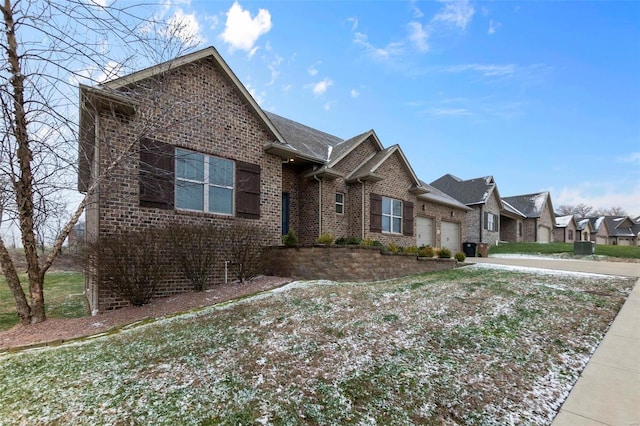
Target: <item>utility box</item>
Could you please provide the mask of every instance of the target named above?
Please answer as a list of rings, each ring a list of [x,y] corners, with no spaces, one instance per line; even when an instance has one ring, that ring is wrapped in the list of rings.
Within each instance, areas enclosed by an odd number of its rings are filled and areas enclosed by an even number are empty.
[[[590,241],[575,241],[574,244],[574,254],[577,255],[593,255],[595,252],[595,243]]]
[[[489,245],[486,243],[478,243],[477,248],[478,253],[478,257],[488,257],[489,253]]]
[[[464,244],[463,242],[463,251],[466,257],[476,257],[476,250],[477,246],[476,243],[469,242],[465,242]]]

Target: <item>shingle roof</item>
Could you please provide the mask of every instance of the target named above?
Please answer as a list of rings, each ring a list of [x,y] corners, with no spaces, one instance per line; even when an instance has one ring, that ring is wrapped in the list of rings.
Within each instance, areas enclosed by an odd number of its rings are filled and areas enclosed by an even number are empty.
[[[574,218],[574,216],[572,215],[568,215],[566,216],[562,216],[556,217],[555,222],[556,220],[556,227],[560,227],[563,228],[568,226]]]
[[[631,228],[635,225],[631,219],[627,217],[613,216],[604,216],[603,218],[607,225],[608,230],[610,236],[623,237],[632,237],[636,235]]]
[[[507,197],[503,197],[503,200],[518,210],[528,218],[537,218],[541,217],[544,208],[549,198],[549,192],[540,192],[542,193],[529,194]]]
[[[267,116],[282,135],[287,143],[305,155],[324,161],[328,161],[333,147],[343,142],[343,139],[318,130],[270,112],[266,112]]]
[[[431,185],[466,205],[484,204],[496,187],[493,177],[489,176],[467,180],[462,180],[450,174],[447,174],[432,182]]]
[[[428,201],[437,204],[444,205],[461,209],[469,211],[472,210],[464,204],[436,188],[432,186],[421,180],[421,186],[428,190],[428,193],[419,195],[417,199]]]

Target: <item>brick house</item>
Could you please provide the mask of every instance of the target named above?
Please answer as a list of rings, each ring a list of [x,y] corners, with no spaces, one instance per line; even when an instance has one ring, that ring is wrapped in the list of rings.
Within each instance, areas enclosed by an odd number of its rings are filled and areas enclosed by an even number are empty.
[[[577,230],[578,234],[577,241],[590,241],[592,232],[592,225],[589,219],[587,218],[585,219],[581,219],[577,220]]]
[[[86,208],[86,233],[91,237],[143,230],[174,223],[194,225],[212,223],[222,226],[255,225],[264,231],[264,245],[281,244],[281,235],[291,228],[295,229],[302,243],[313,243],[320,234],[329,233],[336,237],[356,237],[407,246],[418,244],[416,225],[430,220],[430,241],[437,247],[443,243],[441,229],[447,228],[446,242],[457,252],[465,236],[464,221],[467,207],[423,184],[418,178],[398,144],[385,149],[373,130],[344,140],[262,110],[215,49],[210,47],[93,87],[80,86],[79,191],[84,192],[96,188]],[[87,271],[86,291],[91,309],[94,313],[127,304],[110,294],[96,278],[95,271]],[[187,281],[177,276],[164,283],[157,291],[158,296],[191,290]]]
[[[522,242],[531,242],[546,243],[554,241],[555,216],[549,191],[540,193],[530,194],[507,197],[503,197],[503,202],[505,202],[524,217],[523,223],[522,238]]]
[[[500,222],[502,211],[505,210],[494,178],[490,176],[464,180],[447,173],[430,184],[473,210],[467,213],[465,225],[466,229],[466,241],[474,243],[486,243],[493,246],[500,239],[501,226]]]
[[[640,232],[640,225],[635,222],[628,216],[602,216],[597,218],[593,218],[595,232],[592,233],[592,240],[599,244],[634,246],[638,245],[638,239]]]
[[[554,241],[559,242],[572,243],[575,241],[580,241],[581,235],[578,230],[578,226],[576,221],[574,215],[568,215],[556,217],[556,221],[554,231]]]

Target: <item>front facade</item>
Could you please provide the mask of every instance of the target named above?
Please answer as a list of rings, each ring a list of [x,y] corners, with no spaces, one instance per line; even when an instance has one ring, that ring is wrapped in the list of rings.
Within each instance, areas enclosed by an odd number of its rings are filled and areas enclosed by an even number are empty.
[[[581,236],[578,230],[578,226],[574,216],[572,215],[556,217],[556,225],[554,231],[554,241],[559,242],[571,243],[581,240]]]
[[[524,217],[522,224],[522,242],[531,242],[546,243],[554,241],[554,232],[556,220],[549,192],[543,192],[539,193],[506,197],[502,200],[518,212]]]
[[[500,240],[501,226],[500,222],[503,206],[494,178],[490,176],[467,180],[463,180],[452,175],[447,174],[430,183],[431,185],[464,204],[472,210],[467,213],[465,225],[466,229],[466,241],[474,243],[485,243],[491,245],[495,244]]]
[[[303,244],[312,244],[323,232],[337,237],[355,237],[406,246],[417,245],[417,217],[432,219],[431,240],[434,246],[442,245],[441,226],[449,222],[447,238],[454,240],[451,251],[458,251],[465,236],[464,223],[467,207],[445,196],[436,199],[418,179],[399,146],[384,148],[372,130],[347,140],[334,137],[262,110],[215,50],[211,47],[95,87],[81,86],[79,162],[79,190],[90,195],[86,213],[86,234],[91,238],[176,224],[198,225],[212,223],[225,227],[251,225],[262,229],[260,244],[277,245],[288,229],[295,229]],[[91,309],[94,313],[127,304],[108,292],[100,282],[98,271],[88,271],[86,289]],[[166,295],[190,290],[187,280],[176,275],[158,288],[157,295]],[[457,235],[451,234],[452,225],[457,225]]]

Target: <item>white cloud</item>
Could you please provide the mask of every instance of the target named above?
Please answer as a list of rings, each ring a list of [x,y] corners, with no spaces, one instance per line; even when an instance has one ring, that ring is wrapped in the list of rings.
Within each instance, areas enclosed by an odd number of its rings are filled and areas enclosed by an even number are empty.
[[[373,58],[377,60],[386,60],[392,57],[397,56],[401,54],[403,50],[403,44],[401,43],[393,42],[388,44],[383,48],[376,47],[368,42],[368,36],[360,32],[356,32],[354,36],[354,43],[358,44],[364,47],[369,55]]]
[[[358,19],[355,17],[351,17],[346,20],[352,24],[351,30],[354,31],[357,29],[358,25]]]
[[[409,30],[409,38],[419,51],[424,52],[429,51],[429,46],[427,42],[429,35],[425,28],[418,22],[413,21],[408,24]]]
[[[263,105],[265,98],[265,91],[258,93],[255,88],[252,87],[248,84],[247,84],[245,85],[248,91],[254,99],[259,105]]]
[[[558,191],[551,190],[552,202],[554,206],[567,205],[575,205],[582,203],[591,206],[595,209],[606,209],[614,207],[622,207],[626,213],[634,217],[640,215],[640,183],[634,186],[619,186],[608,184],[586,182],[576,187],[564,187]]]
[[[517,65],[513,64],[495,65],[497,64],[463,64],[459,65],[455,65],[438,68],[436,68],[444,72],[457,73],[472,71],[478,72],[487,77],[504,77],[514,75],[518,69]]]
[[[226,14],[227,18],[224,31],[221,35],[223,41],[230,45],[231,50],[239,49],[249,52],[250,57],[256,52],[258,48],[255,44],[260,36],[269,32],[272,26],[270,12],[265,9],[260,9],[257,15],[253,18],[248,10],[244,10],[238,2],[234,2]]]
[[[627,155],[627,156],[623,157],[619,157],[619,161],[625,163],[635,163],[639,165],[640,165],[640,152],[632,152]]]
[[[470,5],[468,0],[445,0],[445,6],[433,17],[432,22],[441,22],[448,25],[452,25],[464,30],[471,20],[475,11],[472,5]]]
[[[359,97],[360,93],[360,92],[355,89],[351,89],[350,94],[350,96],[353,98],[355,98]]]
[[[490,20],[489,25],[488,34],[491,35],[495,33],[497,29],[501,26],[501,23],[497,22],[495,22],[492,20]]]
[[[331,79],[325,78],[325,79],[312,85],[312,91],[314,95],[319,96],[325,93],[329,87],[334,84],[333,83]]]
[[[410,3],[410,7],[412,11],[414,19],[415,18],[421,18],[425,15],[424,14],[421,9],[418,8],[415,0],[412,0]]]
[[[467,109],[463,108],[433,108],[429,110],[429,114],[440,116],[468,116],[473,114]]]
[[[184,43],[188,45],[196,45],[205,41],[205,39],[200,33],[200,26],[194,13],[187,14],[180,8],[178,8],[172,17],[167,20],[167,35],[171,35],[176,37]]]
[[[319,70],[318,72],[317,66],[321,64],[321,61],[317,61],[317,62],[310,66],[309,67],[307,70],[310,76],[314,76],[318,74]]]

